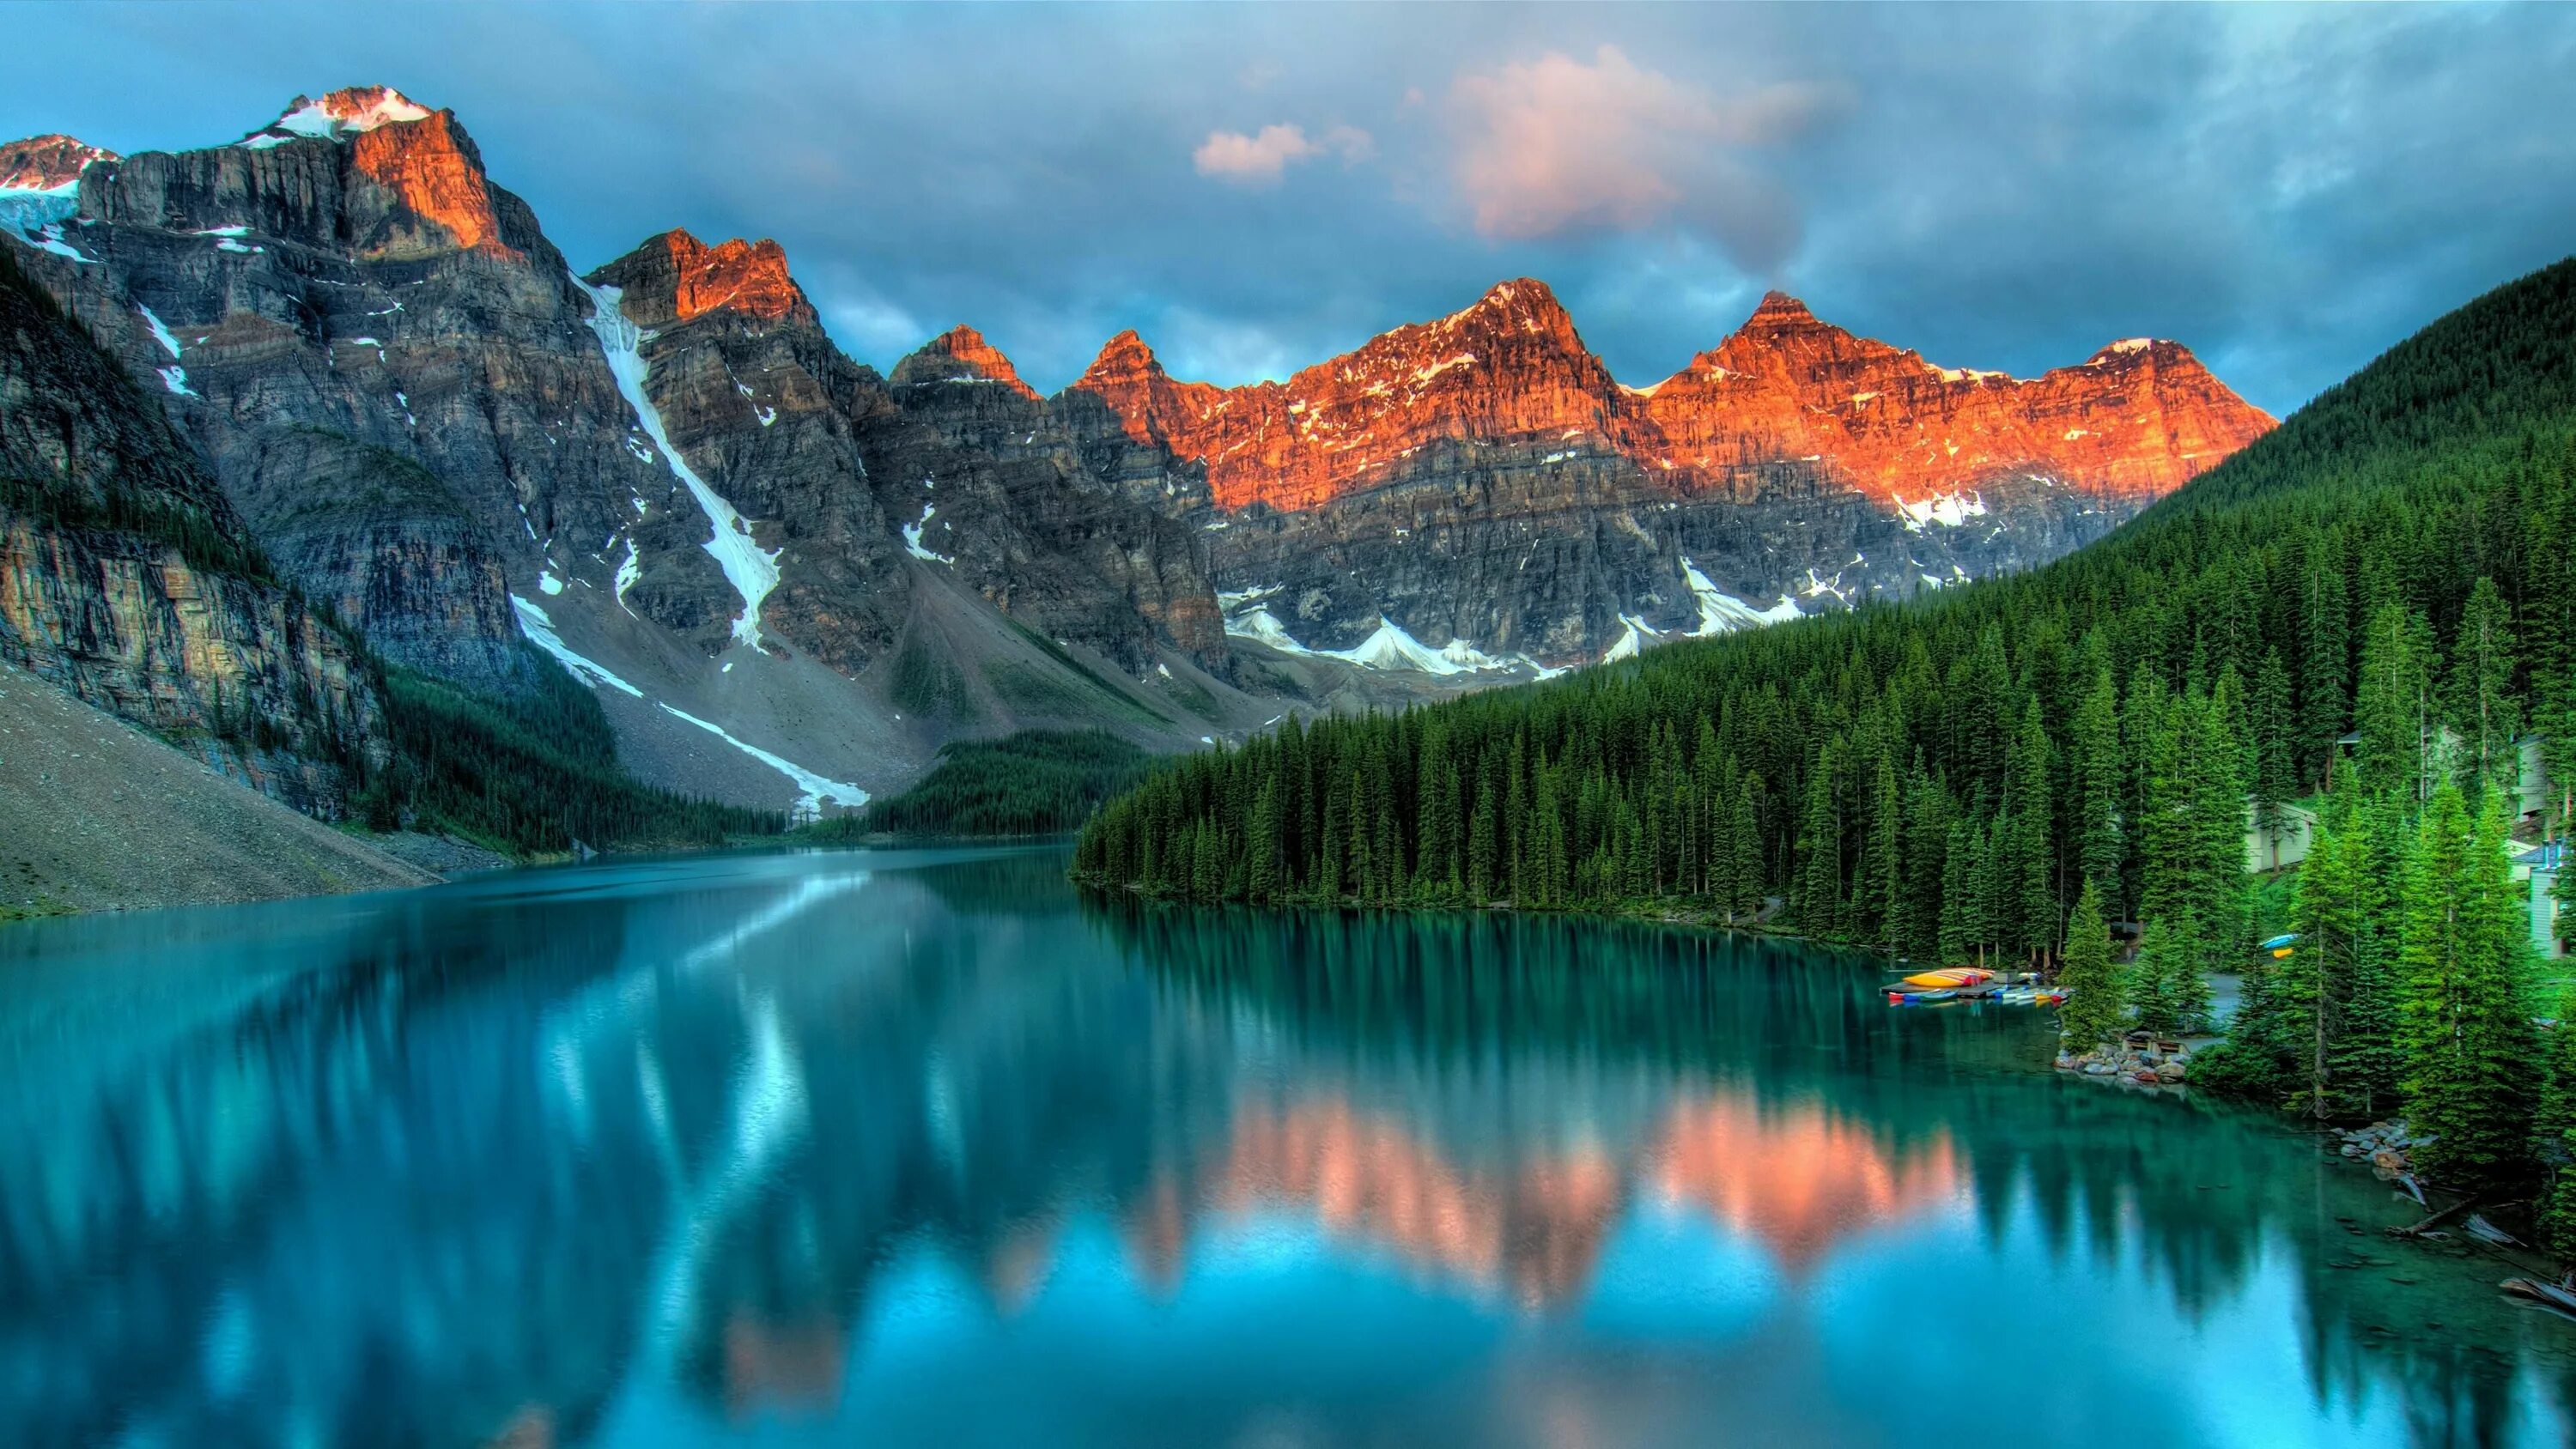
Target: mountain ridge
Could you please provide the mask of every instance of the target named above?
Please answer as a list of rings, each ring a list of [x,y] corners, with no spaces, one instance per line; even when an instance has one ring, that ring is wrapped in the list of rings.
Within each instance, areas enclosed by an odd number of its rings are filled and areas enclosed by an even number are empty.
[[[662,231],[586,273],[567,263],[526,202],[494,181],[456,116],[380,86],[299,97],[273,122],[225,146],[121,156],[50,137],[0,150],[43,188],[0,194],[0,229],[28,248],[27,267],[178,421],[276,560],[402,666],[480,689],[526,690],[524,639],[574,660],[651,779],[774,806],[779,772],[882,790],[915,776],[948,740],[1014,728],[1111,727],[1160,750],[1226,737],[1287,714],[1399,703],[1628,653],[1661,639],[1754,625],[2039,562],[2099,534],[2199,462],[2202,438],[2138,427],[2062,469],[2045,443],[2096,394],[2153,398],[2166,371],[2207,378],[2185,349],[2104,350],[2056,384],[1998,382],[1831,328],[1782,294],[1707,354],[1730,374],[1620,385],[1543,281],[1512,278],[1451,315],[1392,329],[1281,381],[1234,389],[1171,378],[1139,333],[1116,333],[1075,383],[1044,397],[971,325],[937,335],[881,373],[840,351],[776,241]],[[1901,369],[1910,413],[1811,404],[1869,390],[1867,369]],[[1920,480],[1930,428],[1960,418],[1995,436],[1951,449],[1952,473]],[[2057,414],[2008,416],[2001,400],[2054,388]],[[2243,409],[2212,451],[2267,419]],[[1770,412],[1738,426],[1744,395]]]

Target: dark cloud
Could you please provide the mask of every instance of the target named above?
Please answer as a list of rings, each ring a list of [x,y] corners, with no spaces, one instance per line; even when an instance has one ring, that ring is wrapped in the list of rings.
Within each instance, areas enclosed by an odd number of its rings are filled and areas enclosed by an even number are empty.
[[[2062,7],[1324,8],[353,7],[335,6],[12,7],[13,83],[0,97],[0,132],[68,131],[121,150],[199,145],[243,134],[300,92],[377,79],[460,112],[499,180],[528,197],[574,262],[593,266],[661,228],[778,237],[842,345],[879,365],[954,321],[979,325],[1043,387],[1067,382],[1112,331],[1137,326],[1177,370],[1233,382],[1323,357],[1389,325],[1451,311],[1509,274],[1547,277],[1621,377],[1651,381],[1724,336],[1767,284],[1791,286],[1829,317],[1951,363],[2031,371],[2079,360],[2112,336],[2179,336],[2259,404],[2284,412],[2437,313],[2576,247],[2576,8],[2311,9]]]

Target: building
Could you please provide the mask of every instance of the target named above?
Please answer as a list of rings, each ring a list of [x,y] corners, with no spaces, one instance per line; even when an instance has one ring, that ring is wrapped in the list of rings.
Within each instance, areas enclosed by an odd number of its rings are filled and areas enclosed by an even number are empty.
[[[2562,873],[2570,855],[2568,838],[2561,837],[2515,855],[2512,862],[2515,879],[2528,883],[2532,942],[2536,954],[2543,959],[2555,959],[2564,956],[2564,902],[2557,888],[2565,878]]]
[[[2302,862],[2309,853],[2318,823],[2318,813],[2305,807],[2284,803],[2278,807],[2279,823],[2268,832],[2258,822],[2256,808],[2249,796],[2246,823],[2246,866],[2249,871],[2260,872],[2276,870]]]

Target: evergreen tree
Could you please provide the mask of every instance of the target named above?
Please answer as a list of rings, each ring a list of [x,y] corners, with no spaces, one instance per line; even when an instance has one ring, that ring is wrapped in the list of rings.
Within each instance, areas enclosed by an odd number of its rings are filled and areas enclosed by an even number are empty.
[[[2113,964],[2108,930],[2101,913],[2098,887],[2088,879],[2082,888],[2068,923],[2064,958],[2058,981],[2069,995],[2059,1014],[2064,1050],[2080,1053],[2120,1033],[2126,1027],[2126,1010]]]
[[[2251,783],[2255,827],[2264,846],[2265,868],[2278,868],[2280,836],[2285,824],[2284,806],[2300,794],[2291,681],[2277,649],[2267,651],[2262,661],[2250,705],[2254,767]]]
[[[2515,672],[2515,648],[2508,609],[2492,578],[2481,576],[2471,591],[2451,655],[2445,702],[2448,728],[2456,740],[2453,770],[2471,791],[2514,790],[2519,784],[2520,703],[2512,689]]]
[[[2054,885],[2053,749],[2037,697],[2026,702],[2008,766],[2002,860],[1998,866],[2006,926],[2001,945],[2022,952],[2031,963],[2040,964],[2055,952],[2059,927]]]
[[[2534,1106],[2530,1086],[2536,1054],[2522,962],[2526,942],[2512,909],[2516,895],[2503,851],[2503,815],[2492,803],[2473,824],[2458,790],[2446,783],[2437,789],[2424,817],[2408,876],[2399,1009],[2409,1127],[2434,1140],[2419,1151],[2427,1169],[2464,1185],[2491,1185],[2509,1179],[2524,1161]]]
[[[2070,747],[2075,810],[2076,846],[2083,876],[2094,885],[2106,914],[2119,915],[2122,839],[2120,812],[2122,769],[2117,690],[2107,666],[2097,672],[2074,718]]]
[[[2547,1176],[2534,1210],[2543,1245],[2562,1259],[2576,1259],[2576,984],[2563,991],[2553,1027],[2546,1033],[2545,1051],[2548,1067],[2545,1089],[2536,1121],[2532,1158]]]

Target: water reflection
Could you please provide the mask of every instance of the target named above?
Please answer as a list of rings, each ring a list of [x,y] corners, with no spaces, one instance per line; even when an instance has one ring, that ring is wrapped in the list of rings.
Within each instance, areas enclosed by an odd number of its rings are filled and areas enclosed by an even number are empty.
[[[2552,1442],[2569,1376],[2568,1329],[2500,1303],[2488,1261],[2387,1245],[2374,1228],[2405,1215],[2385,1191],[2271,1122],[2059,1082],[2043,1072],[2045,1021],[2022,1013],[1888,1012],[1852,963],[1692,932],[1568,922],[1183,910],[1073,897],[1049,854],[751,856],[529,874],[406,896],[12,927],[0,944],[0,1439],[12,1443],[723,1443],[739,1437],[907,1442],[1705,1442],[1711,1425],[1776,1442],[2060,1442],[2098,1432],[2103,1408],[2181,1442]]]

